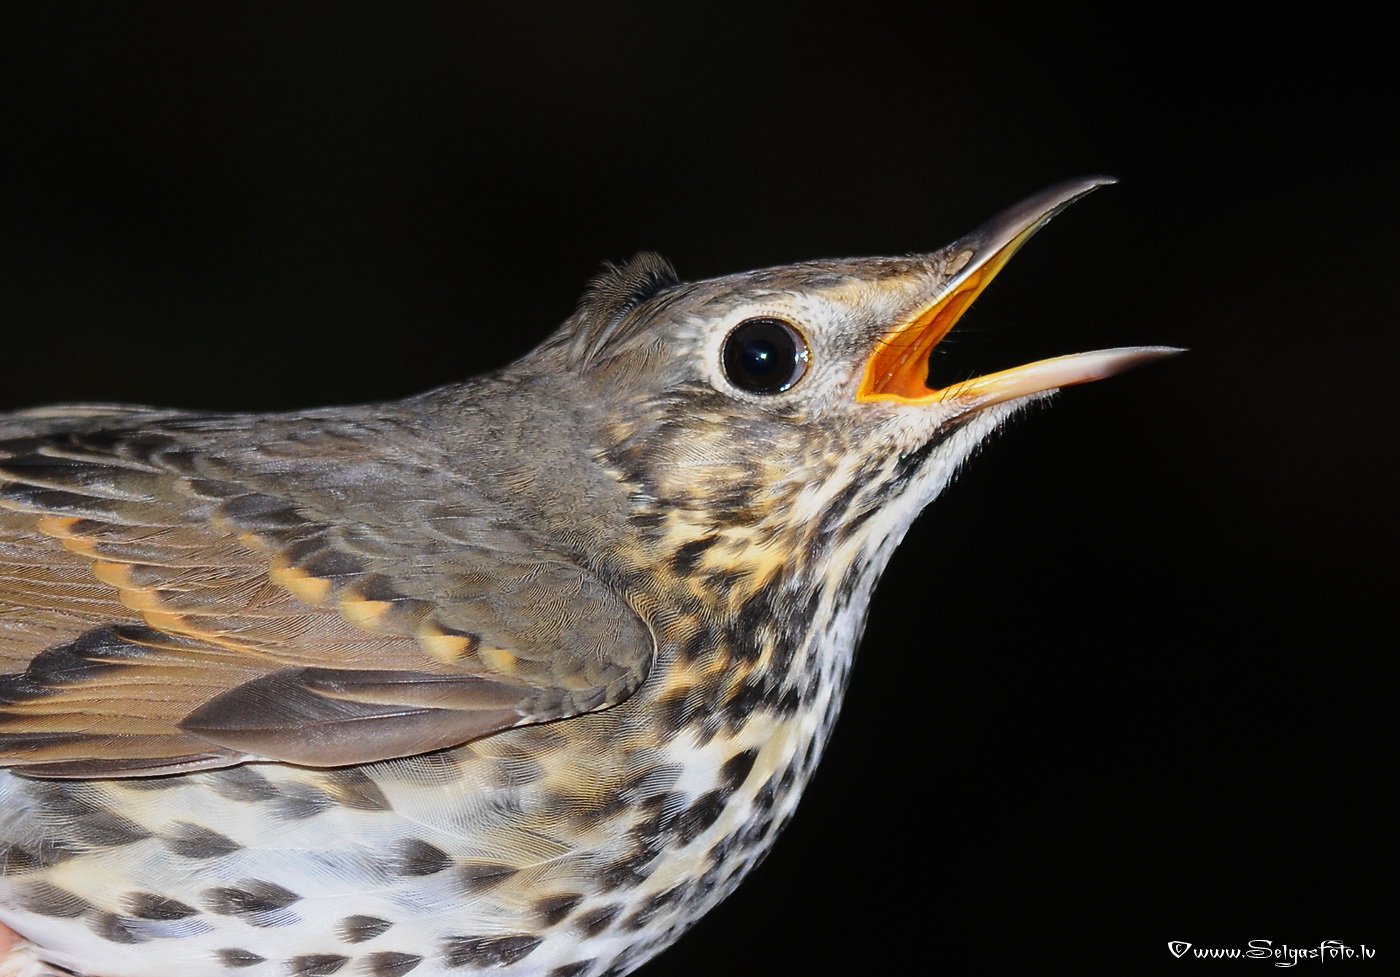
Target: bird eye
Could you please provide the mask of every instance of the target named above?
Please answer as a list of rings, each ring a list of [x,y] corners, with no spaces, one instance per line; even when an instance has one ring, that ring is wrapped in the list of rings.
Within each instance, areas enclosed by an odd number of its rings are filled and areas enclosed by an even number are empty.
[[[811,354],[805,338],[795,327],[782,320],[769,317],[757,317],[740,322],[725,339],[722,354],[723,367],[727,377],[738,389],[757,394],[774,394],[788,390],[803,377]]]

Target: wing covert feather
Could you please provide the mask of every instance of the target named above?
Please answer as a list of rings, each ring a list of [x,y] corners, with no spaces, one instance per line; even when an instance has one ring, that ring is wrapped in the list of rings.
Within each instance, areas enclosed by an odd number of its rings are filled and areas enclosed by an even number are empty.
[[[258,420],[93,408],[0,417],[0,544],[0,663],[13,673],[0,679],[0,760],[37,775],[140,775],[266,758],[317,765],[361,763],[454,745],[513,726],[561,718],[623,702],[646,676],[656,649],[651,629],[613,587],[459,472],[440,472],[402,447],[378,450],[372,423],[326,417],[318,429],[265,418],[258,451],[246,444]],[[134,417],[150,427],[121,428]]]

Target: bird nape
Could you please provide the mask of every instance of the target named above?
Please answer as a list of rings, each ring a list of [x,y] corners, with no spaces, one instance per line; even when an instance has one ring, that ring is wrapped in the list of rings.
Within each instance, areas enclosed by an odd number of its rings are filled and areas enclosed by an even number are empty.
[[[928,386],[928,353],[1033,231],[1105,179],[1054,186],[943,250],[915,256],[810,262],[686,284],[653,255],[605,271],[557,333],[509,368],[397,402],[254,416],[108,406],[56,406],[0,416],[0,709],[0,920],[20,936],[8,965],[95,977],[323,974],[616,976],[640,967],[737,886],[789,819],[832,730],[872,590],[898,540],[982,438],[1031,400],[1174,352],[1164,348],[1118,349],[1058,357],[941,388]]]

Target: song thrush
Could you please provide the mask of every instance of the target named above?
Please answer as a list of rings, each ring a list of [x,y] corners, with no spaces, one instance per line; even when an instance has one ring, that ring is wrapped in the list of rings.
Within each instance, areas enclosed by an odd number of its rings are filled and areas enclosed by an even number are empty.
[[[1055,186],[946,249],[912,257],[813,262],[684,284],[660,258],[644,255],[597,278],[574,315],[538,349],[501,371],[395,403],[252,416],[112,406],[59,406],[0,417],[0,672],[0,836],[0,919],[24,938],[10,959],[100,977],[476,974],[594,977],[633,971],[722,899],[762,857],[792,813],[834,723],[873,585],[901,537],[980,440],[1030,400],[1171,352],[1143,347],[1064,356],[934,390],[926,382],[929,352],[1017,248],[1042,224],[1104,179]]]

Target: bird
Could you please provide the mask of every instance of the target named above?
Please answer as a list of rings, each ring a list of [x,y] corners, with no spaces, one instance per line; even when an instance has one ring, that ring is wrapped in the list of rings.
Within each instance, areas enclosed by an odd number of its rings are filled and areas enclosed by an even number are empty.
[[[1024,407],[1057,391],[1179,352],[1169,347],[1130,347],[1066,355],[936,388],[928,382],[929,354],[1028,237],[1108,177],[1058,183],[941,250],[899,257],[819,260],[687,283],[653,253],[605,267],[559,330],[512,365],[400,401],[270,414],[216,413],[117,405],[61,405],[0,415],[0,917],[7,930],[9,972],[104,977],[503,975],[510,977],[603,977],[638,969],[730,893],[773,845],[815,769],[836,719],[874,586],[909,526],[983,440]]]

